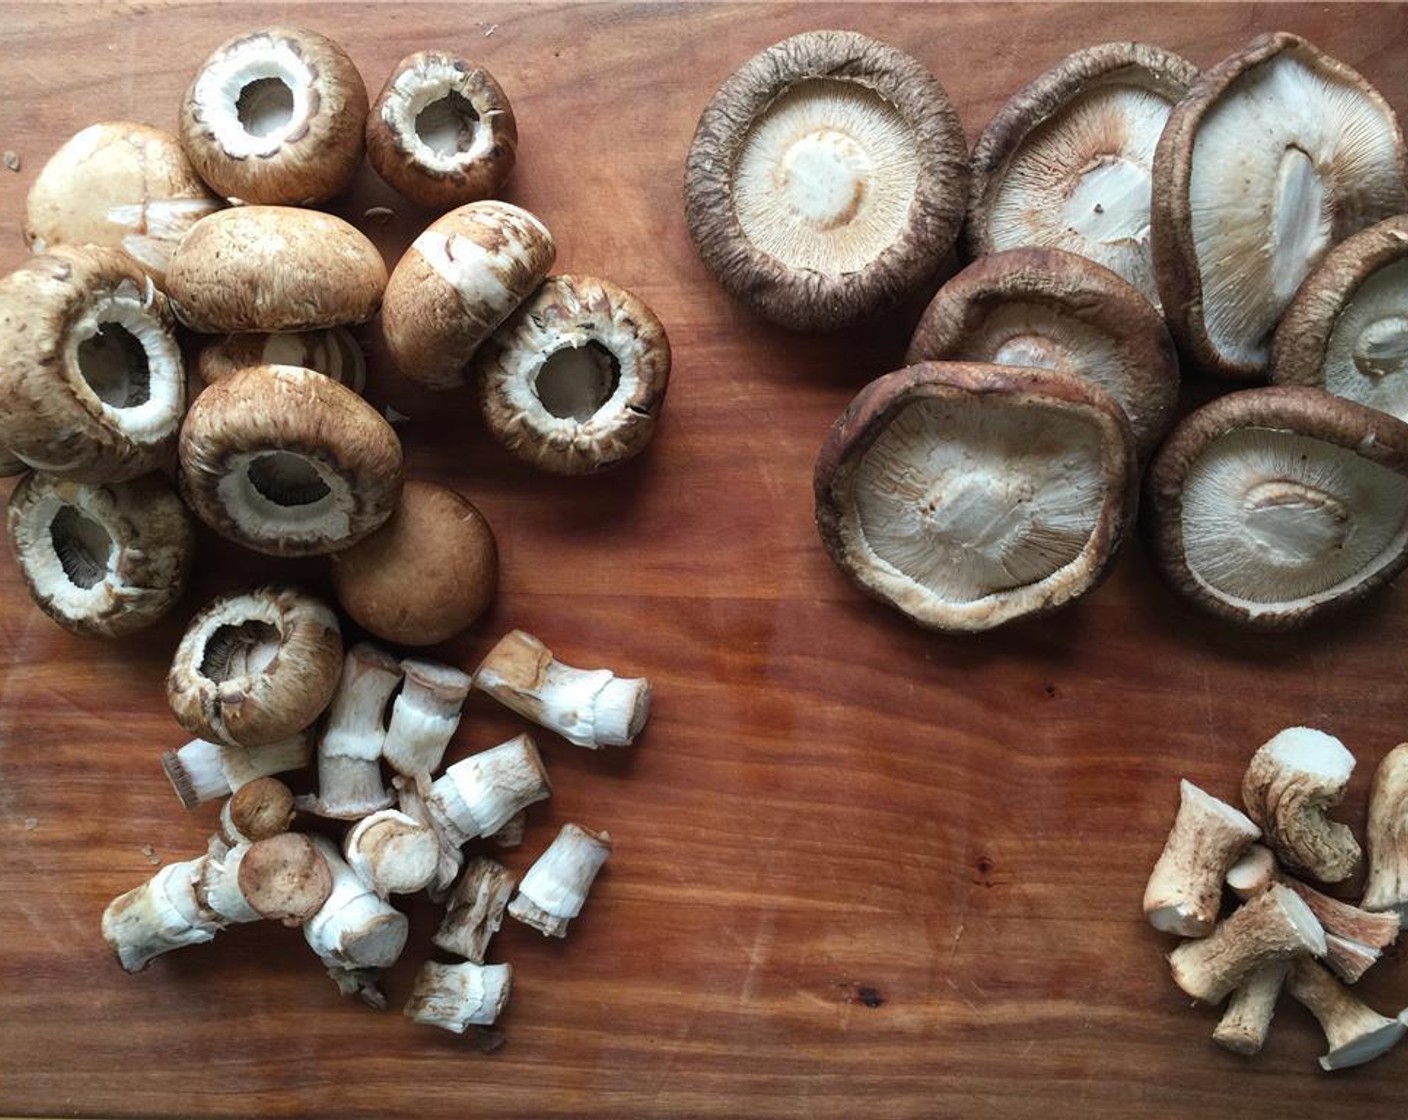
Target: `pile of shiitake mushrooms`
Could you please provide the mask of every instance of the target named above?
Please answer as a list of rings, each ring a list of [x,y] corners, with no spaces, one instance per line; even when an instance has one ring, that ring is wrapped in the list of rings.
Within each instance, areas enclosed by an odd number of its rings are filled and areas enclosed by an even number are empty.
[[[373,103],[344,49],[312,30],[270,26],[222,43],[195,71],[173,134],[129,121],[93,124],[65,143],[35,178],[24,225],[33,256],[0,283],[0,438],[4,473],[28,472],[13,490],[6,522],[19,569],[38,606],[76,634],[120,638],[150,625],[180,602],[195,546],[194,517],[234,545],[277,557],[327,557],[341,611],[377,639],[402,646],[431,646],[462,632],[484,613],[497,589],[498,553],[489,523],[463,495],[430,481],[405,480],[398,432],[361,394],[371,376],[355,327],[373,321],[399,374],[432,390],[474,384],[488,431],[513,455],[543,471],[579,475],[617,467],[650,441],[669,381],[670,349],[661,321],[632,293],[592,275],[552,275],[554,238],[536,215],[496,198],[515,162],[518,129],[506,94],[485,68],[445,51],[423,50],[400,62]],[[472,683],[585,746],[631,742],[645,718],[646,684],[561,666],[538,640],[513,632],[472,675],[363,644],[344,655],[337,613],[295,587],[267,587],[222,596],[196,615],[174,658],[167,689],[178,723],[201,738],[167,757],[167,770],[186,804],[233,794],[209,855],[166,868],[108,909],[103,930],[125,967],[258,915],[295,921],[349,990],[373,991],[368,973],[398,955],[406,925],[384,896],[409,889],[449,893],[464,842],[499,830],[549,787],[533,743],[525,736],[434,774]],[[510,913],[560,937],[610,847],[606,837],[571,825],[525,877]],[[365,155],[383,180],[417,205],[443,210],[390,270],[361,230],[316,206],[347,190]],[[287,833],[293,796],[270,775],[308,763],[316,742],[320,787],[298,807],[349,822],[345,863],[328,840]],[[477,864],[451,896],[475,929],[473,963],[503,912],[513,880],[505,869]],[[447,972],[434,964],[413,1005],[483,997],[467,1021],[488,1022],[507,994],[507,972]],[[204,387],[189,405],[182,330],[204,336],[194,366]],[[398,796],[381,783],[381,759],[398,772]]]
[[[726,290],[769,320],[800,330],[837,329],[872,319],[935,279],[956,245],[970,263],[940,288],[915,328],[903,368],[865,385],[827,435],[814,470],[816,521],[830,557],[862,589],[930,628],[970,633],[1055,609],[1090,590],[1105,575],[1134,518],[1142,476],[1146,535],[1169,585],[1193,603],[1233,622],[1265,628],[1295,627],[1387,584],[1408,564],[1408,199],[1403,135],[1392,108],[1360,75],[1291,33],[1264,34],[1205,73],[1171,52],[1141,43],[1107,43],[1076,52],[1022,89],[988,123],[969,158],[956,113],[936,79],[915,58],[854,32],[818,31],[783,40],[747,62],[723,84],[700,118],[686,170],[686,220],[702,259]],[[1227,383],[1272,382],[1221,396],[1176,423],[1180,355],[1184,367]]]

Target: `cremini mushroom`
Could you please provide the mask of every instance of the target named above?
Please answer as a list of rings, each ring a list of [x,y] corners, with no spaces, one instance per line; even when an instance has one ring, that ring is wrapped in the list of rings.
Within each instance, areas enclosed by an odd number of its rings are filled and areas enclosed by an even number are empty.
[[[277,26],[243,33],[222,43],[201,64],[187,90],[181,113],[181,141],[191,161],[205,181],[223,196],[251,204],[311,204],[329,199],[350,185],[362,158],[369,97],[355,65],[338,44],[311,30]]]
[[[193,522],[171,486],[161,474],[145,475],[129,481],[98,486],[32,473],[21,480],[10,495],[7,517],[8,533],[18,569],[36,603],[49,617],[74,633],[119,638],[154,623],[176,603],[184,590],[195,546]]]
[[[315,798],[300,801],[300,807],[324,817],[352,820],[391,806],[392,798],[384,783],[379,762],[386,733],[385,715],[393,694],[402,681],[402,669],[396,658],[370,643],[361,642],[347,651],[318,744],[318,792]]]
[[[1359,74],[1296,36],[1281,32],[1260,36],[1204,74],[1170,115],[1154,154],[1151,228],[1158,289],[1175,338],[1194,363],[1221,376],[1246,379],[1264,374],[1273,330],[1300,285],[1332,245],[1366,226],[1408,209],[1403,137],[1391,107]]]
[[[1321,1025],[1326,1035],[1328,1050],[1319,1060],[1321,1067],[1328,1071],[1360,1065],[1379,1056],[1398,1043],[1408,1030],[1403,1015],[1391,1019],[1374,1011],[1352,995],[1319,964],[1310,959],[1300,959],[1293,962],[1286,984],[1287,992],[1311,1011]]]
[[[164,288],[166,267],[174,247],[195,222],[225,205],[208,188],[188,161],[176,137],[157,128],[126,121],[107,121],[87,126],[62,145],[41,169],[27,195],[24,236],[32,251],[42,253],[55,246],[93,244],[122,250],[147,272],[159,288]]]
[[[385,524],[356,544],[332,556],[332,583],[342,608],[352,619],[379,638],[402,645],[420,646],[442,643],[470,626],[489,608],[498,585],[498,554],[494,535],[486,519],[472,503],[450,488],[426,481],[406,480],[397,507]]]
[[[508,906],[509,915],[549,937],[565,938],[571,920],[579,915],[598,872],[612,852],[611,836],[606,832],[593,832],[573,823],[566,823],[550,845],[525,873],[519,885],[518,893]]]
[[[470,861],[446,901],[446,914],[433,940],[437,947],[479,964],[483,964],[489,940],[499,929],[516,882],[515,876],[498,862],[480,855]]]
[[[85,482],[124,481],[170,464],[185,407],[185,374],[168,303],[141,268],[122,252],[111,248],[61,246],[30,259],[0,281],[0,397],[0,444],[33,469]]]
[[[1273,387],[1226,394],[1185,418],[1164,443],[1147,473],[1146,519],[1157,562],[1167,582],[1187,600],[1229,621],[1265,628],[1290,628],[1361,598],[1394,579],[1408,561],[1408,426],[1375,410],[1305,387]]]
[[[1144,43],[1118,42],[1095,45],[1074,53],[1014,94],[989,123],[975,144],[964,244],[970,258],[1019,246],[1037,246],[1074,252],[1116,272],[1158,307],[1150,244],[1151,173],[1156,144],[1173,105],[1184,97],[1198,76],[1197,68],[1178,55]]]
[[[1135,451],[1129,422],[1117,403],[1094,384],[1065,373],[976,363],[922,363],[876,379],[859,393],[829,432],[817,460],[814,478],[816,520],[824,545],[838,567],[862,589],[927,627],[954,632],[978,631],[1056,609],[1098,584],[1123,538],[1134,505]]]
[[[296,332],[364,322],[376,313],[387,284],[387,270],[378,249],[359,230],[332,214],[285,206],[243,206],[221,211],[194,225],[173,252],[167,271],[167,290],[178,318],[189,328],[203,333]]]
[[[162,768],[185,809],[194,809],[201,803],[230,795],[261,777],[303,768],[313,759],[312,735],[305,729],[283,740],[251,748],[196,739],[176,750],[166,751],[161,757]]]
[[[219,534],[253,550],[273,555],[300,556],[322,554],[348,547],[375,530],[391,516],[401,490],[402,453],[399,439],[387,421],[370,405],[347,388],[311,370],[285,366],[258,366],[247,368],[208,388],[194,401],[182,428],[179,448],[181,492],[194,513]]]
[[[663,324],[639,298],[610,282],[593,277],[564,275],[550,278],[477,350],[474,363],[485,423],[491,435],[517,458],[555,474],[586,474],[613,468],[641,453],[651,439],[666,395],[672,354]]]
[[[1086,377],[1106,391],[1121,405],[1130,421],[1141,458],[1149,456],[1173,421],[1179,390],[1179,367],[1173,344],[1162,318],[1141,294],[1113,272],[1085,258],[1056,249],[1018,248],[983,256],[944,284],[926,309],[910,341],[905,365],[932,360],[962,360],[1051,369]]]
[[[1367,910],[1396,912],[1402,921],[1408,922],[1408,744],[1400,744],[1385,755],[1375,772],[1370,795],[1366,830],[1367,870],[1362,905]]]
[[[512,970],[509,964],[486,965],[469,962],[450,964],[427,961],[422,966],[416,978],[412,994],[405,1007],[405,1015],[414,1022],[462,1034],[471,1025],[491,1025],[506,1005],[510,990]]]
[[[885,311],[935,275],[953,245],[964,211],[968,179],[965,141],[958,117],[941,85],[917,60],[892,47],[852,31],[806,31],[775,44],[749,59],[719,88],[699,120],[686,163],[685,213],[689,231],[702,260],[726,291],[766,318],[799,330],[837,330]]]
[[[387,283],[381,317],[382,334],[391,360],[406,378],[432,389],[452,389],[464,383],[466,369],[475,350],[545,278],[555,258],[555,244],[545,225],[528,211],[499,201],[482,201],[464,205],[442,216],[421,233],[395,266]]]
[[[518,139],[516,122],[508,97],[488,70],[449,52],[426,49],[399,61],[373,105],[366,122],[367,157],[378,175],[401,194],[421,206],[443,209],[493,197],[502,188],[514,166]]]
[[[167,679],[167,697],[178,722],[189,731],[206,739],[247,748],[280,742],[316,721],[332,697],[342,668],[343,649],[336,615],[320,601],[291,587],[269,585],[250,591],[219,596],[195,616],[178,645]]]
[[[366,385],[366,357],[362,347],[349,331],[340,326],[327,329],[295,332],[231,334],[208,343],[200,350],[195,367],[203,383],[209,385],[225,379],[245,368],[262,365],[288,365],[312,370],[342,384],[361,396]]]

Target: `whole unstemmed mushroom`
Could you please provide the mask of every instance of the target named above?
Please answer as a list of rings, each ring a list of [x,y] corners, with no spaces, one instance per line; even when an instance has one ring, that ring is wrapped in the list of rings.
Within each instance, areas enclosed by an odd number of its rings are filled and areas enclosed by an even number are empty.
[[[552,843],[524,874],[516,897],[508,904],[509,915],[549,937],[564,938],[570,923],[580,912],[598,872],[612,852],[611,836],[606,832],[595,833],[574,823],[564,825]]]
[[[1364,909],[1378,911],[1395,911],[1403,922],[1408,922],[1408,744],[1400,744],[1384,756],[1375,773],[1370,796],[1366,836],[1368,867],[1362,903]]]
[[[1319,964],[1309,959],[1294,960],[1286,985],[1287,992],[1310,1010],[1324,1029],[1329,1049],[1319,1060],[1321,1067],[1328,1071],[1360,1065],[1379,1056],[1395,1045],[1408,1031],[1403,1015],[1390,1019],[1374,1011],[1353,996]]]

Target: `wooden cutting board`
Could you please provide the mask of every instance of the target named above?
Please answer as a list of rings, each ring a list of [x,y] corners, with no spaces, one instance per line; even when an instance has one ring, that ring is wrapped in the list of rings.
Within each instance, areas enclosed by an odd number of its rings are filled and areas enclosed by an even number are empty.
[[[924,633],[850,589],[824,556],[811,522],[811,461],[830,422],[861,384],[897,365],[921,301],[872,328],[812,339],[767,326],[721,294],[695,256],[682,225],[681,167],[698,114],[720,81],[753,52],[797,30],[844,25],[890,41],[928,63],[954,97],[971,141],[1009,93],[1072,50],[1101,40],[1143,38],[1209,66],[1261,30],[1293,29],[1360,70],[1408,116],[1408,8],[1397,6],[1162,5],[204,5],[6,5],[0,12],[0,146],[21,156],[18,173],[0,168],[0,270],[19,265],[24,194],[48,155],[82,125],[107,117],[171,126],[192,68],[228,34],[286,19],[339,38],[375,91],[398,58],[421,46],[449,46],[489,65],[514,101],[523,143],[508,197],[540,214],[557,235],[559,270],[602,274],[636,291],[667,323],[676,359],[668,406],[652,451],[620,473],[585,481],[539,477],[491,445],[468,395],[420,398],[382,374],[371,395],[412,415],[401,428],[410,474],[454,484],[483,509],[498,535],[504,577],[493,613],[436,654],[468,669],[509,626],[536,632],[568,662],[649,676],[658,700],[635,748],[594,754],[541,735],[555,790],[507,862],[521,872],[566,820],[610,830],[617,848],[568,940],[558,944],[510,922],[492,949],[516,969],[499,1051],[341,1000],[294,930],[244,926],[128,977],[110,960],[97,931],[103,905],[166,863],[201,851],[216,814],[181,810],[158,769],[158,754],[185,741],[164,704],[163,676],[184,621],[214,593],[277,576],[327,590],[323,564],[258,559],[203,535],[194,585],[175,616],[149,632],[111,645],[69,637],[32,608],[7,552],[0,563],[0,1113],[73,1115],[673,1117],[872,1116],[1386,1116],[1402,1111],[1408,1048],[1346,1075],[1318,1072],[1322,1040],[1307,1013],[1285,1005],[1262,1056],[1244,1062],[1208,1041],[1216,1016],[1178,993],[1162,957],[1172,945],[1141,922],[1140,894],[1174,812],[1180,775],[1230,799],[1249,753],[1279,727],[1306,723],[1338,734],[1360,759],[1342,816],[1358,825],[1377,760],[1408,733],[1408,586],[1301,635],[1249,637],[1202,618],[1169,595],[1135,540],[1096,594],[1051,619],[964,641]],[[428,219],[365,171],[337,211],[363,226],[393,262]],[[455,757],[498,743],[523,725],[478,695],[451,747]],[[438,915],[416,903],[409,951],[385,982],[394,1009],[402,1006]],[[1408,966],[1391,958],[1362,982],[1362,995],[1385,1012],[1408,1005]],[[374,205],[396,211],[384,227],[362,217]]]

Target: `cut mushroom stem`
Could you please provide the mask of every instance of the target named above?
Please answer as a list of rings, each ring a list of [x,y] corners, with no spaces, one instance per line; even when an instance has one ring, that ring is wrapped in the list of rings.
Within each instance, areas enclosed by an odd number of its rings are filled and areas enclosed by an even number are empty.
[[[551,786],[534,741],[524,734],[451,765],[433,784],[426,802],[429,816],[446,842],[456,849],[475,837],[491,835],[519,811],[551,794]]]
[[[160,762],[184,808],[194,809],[198,804],[230,795],[258,778],[301,768],[310,762],[312,754],[311,737],[306,730],[288,739],[256,748],[234,746],[197,739],[174,751],[165,751]]]
[[[425,888],[432,901],[442,901],[463,867],[463,855],[459,844],[453,842],[444,835],[431,814],[426,801],[431,786],[424,775],[412,779],[398,775],[391,780],[397,796],[399,810],[418,823],[430,828],[438,842],[437,870],[431,882]]]
[[[447,901],[446,915],[433,940],[436,946],[478,964],[483,964],[488,941],[499,930],[516,881],[514,874],[494,860],[480,856],[470,862]]]
[[[508,911],[511,916],[550,937],[565,938],[569,922],[580,913],[595,877],[613,849],[608,832],[593,833],[573,823],[568,823],[523,877],[517,897],[510,903]]]
[[[607,669],[587,670],[572,668],[554,659],[552,651],[537,638],[516,629],[501,639],[480,664],[474,675],[474,685],[519,714],[581,746],[593,749],[630,744],[643,728],[649,713],[651,692],[648,680],[619,678]]]
[[[392,894],[407,894],[423,889],[435,879],[439,860],[440,842],[432,828],[395,809],[384,809],[363,818],[347,834],[344,840],[344,853],[350,867],[383,899]]]
[[[102,934],[125,971],[139,972],[153,958],[171,950],[210,941],[225,924],[200,905],[196,895],[196,885],[202,874],[207,857],[203,856],[193,860],[167,864],[144,883],[113,900],[105,910],[102,919]]]
[[[483,965],[470,962],[446,965],[427,960],[418,974],[413,992],[405,1008],[405,1015],[416,1023],[440,1028],[462,1034],[471,1025],[491,1025],[505,1006],[509,995],[512,969],[508,964]]]
[[[1402,920],[1408,920],[1408,744],[1400,744],[1387,754],[1376,771],[1370,796],[1367,829],[1368,870],[1362,905],[1367,910],[1395,910]]]
[[[401,680],[401,667],[394,657],[370,643],[362,643],[350,649],[344,661],[341,680],[331,702],[327,722],[318,746],[319,797],[299,805],[321,816],[337,819],[356,819],[391,806],[393,799],[385,787],[379,762],[386,734],[384,720],[387,703]]]
[[[376,894],[341,857],[332,842],[321,836],[312,836],[313,841],[325,859],[332,876],[332,890],[320,909],[302,925],[305,939],[329,969],[372,969],[389,967],[399,958],[408,934],[408,919]]]
[[[1373,913],[1324,894],[1292,878],[1283,881],[1299,895],[1327,932],[1327,951],[1325,962],[1344,982],[1353,984],[1378,960],[1382,951],[1396,940],[1400,931],[1400,919],[1396,913]]]
[[[1307,954],[1323,957],[1326,951],[1325,932],[1304,902],[1289,888],[1277,883],[1232,914],[1206,938],[1185,942],[1168,955],[1175,983],[1192,998],[1209,1003],[1219,1003],[1264,963]]]
[[[363,1003],[375,1010],[385,1010],[388,1006],[386,998],[380,987],[382,970],[377,968],[346,968],[339,966],[329,966],[326,970],[328,975],[337,985],[341,994],[346,997],[359,999]]]
[[[267,776],[252,780],[233,793],[222,805],[220,820],[220,838],[229,847],[267,839],[288,831],[294,817],[294,797],[287,785],[275,778]]]
[[[1212,1037],[1220,1045],[1236,1053],[1248,1056],[1258,1054],[1264,1045],[1279,996],[1290,966],[1289,961],[1283,959],[1269,962],[1256,970],[1233,993]]]
[[[285,832],[269,838],[233,847],[220,860],[206,859],[196,894],[202,906],[228,923],[242,923],[268,918],[293,926],[300,925],[319,911],[332,892],[333,878],[324,855],[306,834]]]
[[[1354,758],[1338,739],[1317,730],[1297,726],[1278,733],[1254,753],[1243,781],[1242,796],[1249,816],[1265,830],[1270,844],[1287,867],[1305,871],[1323,882],[1339,882],[1352,876],[1359,867],[1362,852],[1348,825],[1326,819],[1326,810],[1339,802],[1355,765]]]
[[[1263,844],[1252,844],[1228,870],[1226,876],[1226,884],[1242,902],[1262,893],[1281,878],[1274,853]]]
[[[1147,885],[1143,903],[1145,916],[1155,928],[1187,937],[1204,937],[1212,931],[1217,920],[1224,877],[1246,847],[1261,834],[1256,825],[1238,810],[1208,794],[1187,780],[1180,782],[1180,806],[1175,822]]]
[[[1321,1067],[1328,1071],[1359,1065],[1376,1058],[1396,1044],[1408,1030],[1401,1018],[1392,1019],[1375,1012],[1352,995],[1323,967],[1311,960],[1302,959],[1294,962],[1287,983],[1288,993],[1308,1008],[1320,1023],[1328,1041],[1328,1050],[1319,1060]]]
[[[390,722],[382,748],[382,756],[399,773],[407,776],[428,775],[438,769],[450,740],[459,724],[462,707],[471,685],[472,678],[459,670],[432,662],[407,659],[400,662],[405,682],[392,708]]]

